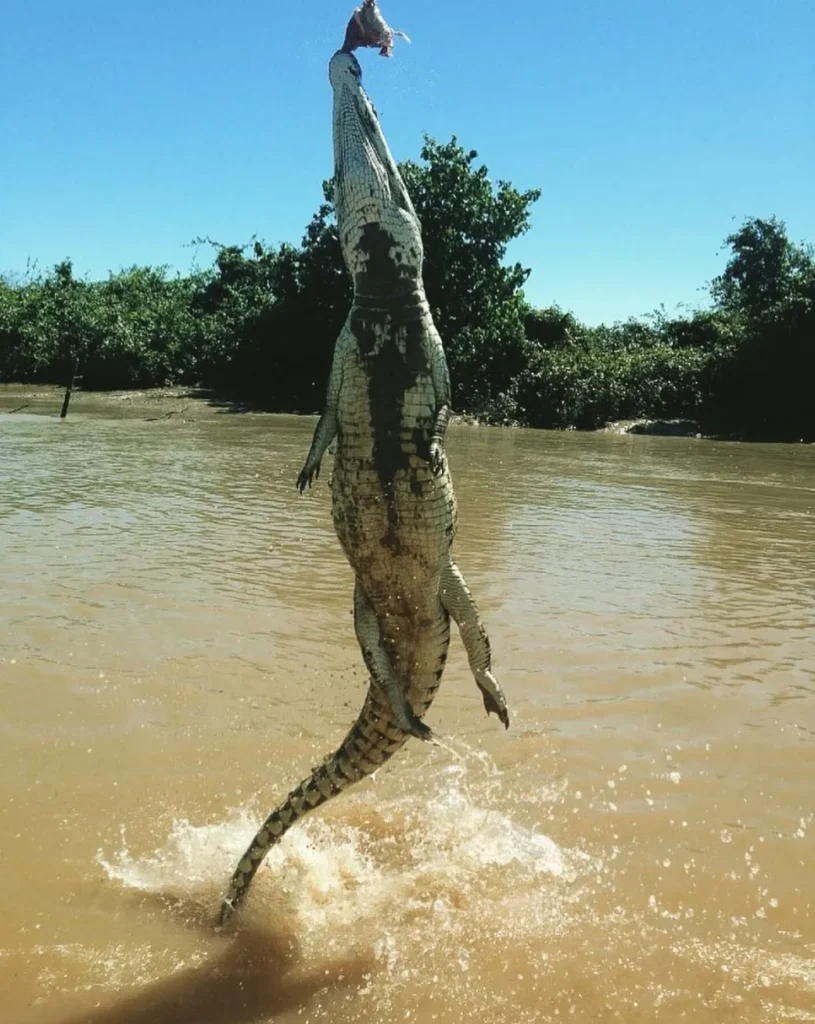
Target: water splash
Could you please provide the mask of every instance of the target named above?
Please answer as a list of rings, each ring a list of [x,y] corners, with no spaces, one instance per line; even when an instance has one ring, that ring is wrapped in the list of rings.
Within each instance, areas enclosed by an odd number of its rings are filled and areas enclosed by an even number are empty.
[[[97,852],[96,860],[108,877],[126,887],[152,893],[197,887],[225,877],[255,832],[257,823],[246,809],[237,809],[223,822],[206,825],[196,825],[183,818],[173,818],[169,834],[163,845],[150,854],[138,857],[132,855],[128,846],[125,826],[120,829],[122,847],[108,857],[102,849]]]
[[[616,872],[626,869],[564,847],[534,827],[525,827],[506,813],[494,786],[504,793],[498,769],[466,754],[452,764],[429,761],[422,776],[433,780],[431,789],[409,785],[399,796],[384,798],[372,783],[294,827],[272,851],[258,875],[241,915],[243,926],[281,927],[280,908],[291,911],[300,967],[317,971],[328,956],[369,953],[375,965],[355,994],[378,1023],[428,1008],[450,1021],[471,1019],[476,1008],[506,997],[512,1001],[515,1024],[541,1019],[533,1008],[544,998],[567,1014],[576,1001],[575,977],[587,1006],[596,1008],[616,999],[637,1017],[639,997],[647,992],[651,1006],[680,1011],[696,1005],[699,976],[707,979],[710,1006],[731,1007],[748,998],[753,1006],[774,1006],[774,1020],[787,1019],[798,995],[805,1001],[813,991],[812,960],[749,948],[743,943],[702,942],[684,935],[685,921],[655,905],[627,907],[615,902]],[[214,898],[256,826],[255,814],[241,807],[223,821],[205,826],[175,819],[162,846],[147,856],[133,857],[125,841],[115,854],[98,858],[110,878],[130,887],[150,892],[207,887]],[[613,935],[613,955],[577,968],[588,935]],[[331,1020],[336,1009],[328,1000],[313,1020]],[[633,979],[645,987],[619,994]],[[558,798],[555,790],[541,795],[542,803]],[[445,982],[437,991],[435,969]]]
[[[539,921],[543,902],[547,904],[549,917],[557,913],[571,886],[589,866],[590,858],[579,852],[562,850],[550,837],[515,823],[504,812],[482,806],[467,785],[472,782],[465,764],[460,762],[435,773],[436,787],[430,795],[407,795],[382,802],[372,788],[359,791],[335,808],[331,819],[316,815],[298,824],[272,849],[256,879],[250,901],[256,907],[290,905],[307,935],[317,940],[326,933],[373,919],[395,930],[409,918],[442,916],[452,928],[451,907],[470,908],[467,915],[505,916],[514,893],[532,888],[536,896],[521,918],[528,922]],[[110,879],[137,890],[162,893],[221,887],[255,831],[257,821],[247,808],[239,808],[220,823],[197,825],[185,819],[173,819],[166,841],[151,854],[133,856],[123,830],[121,848],[111,855],[99,850],[97,861]],[[541,888],[539,882],[547,876],[555,889]],[[522,926],[515,907],[510,914]]]

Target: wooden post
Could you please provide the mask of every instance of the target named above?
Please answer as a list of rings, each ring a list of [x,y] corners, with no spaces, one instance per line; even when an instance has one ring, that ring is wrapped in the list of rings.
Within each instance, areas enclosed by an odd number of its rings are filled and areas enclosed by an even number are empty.
[[[60,419],[66,419],[75,379],[79,364],[79,359],[78,357],[73,360],[72,367],[67,385],[65,394],[60,414]]]

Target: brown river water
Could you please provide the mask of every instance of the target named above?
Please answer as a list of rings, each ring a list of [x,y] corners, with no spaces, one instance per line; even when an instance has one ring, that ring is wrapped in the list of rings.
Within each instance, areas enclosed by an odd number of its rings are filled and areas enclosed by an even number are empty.
[[[258,821],[341,739],[361,704],[366,682],[351,620],[352,577],[332,530],[327,470],[312,493],[300,498],[293,485],[310,442],[314,419],[239,413],[176,396],[76,396],[68,422],[58,422],[59,395],[7,386],[0,393],[0,1017],[10,1024],[180,1024],[446,1022],[815,1022],[815,446],[744,445],[706,440],[452,427],[448,448],[461,511],[456,556],[480,605],[513,717],[508,733],[486,716],[457,637],[429,722],[441,738],[438,747],[413,741],[385,767],[293,828],[261,869],[234,928],[214,930],[219,894]]]

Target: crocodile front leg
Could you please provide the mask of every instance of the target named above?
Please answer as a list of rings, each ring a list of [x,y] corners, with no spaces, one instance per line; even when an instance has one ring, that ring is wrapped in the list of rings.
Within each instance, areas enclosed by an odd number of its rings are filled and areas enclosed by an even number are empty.
[[[441,476],[445,469],[444,439],[451,412],[449,404],[444,404],[437,409],[434,417],[429,449],[429,459],[431,468],[435,476]]]
[[[429,448],[431,468],[435,476],[440,476],[445,470],[444,440],[451,413],[451,389],[449,371],[441,340],[435,327],[430,327],[431,342],[430,349],[430,369],[436,405]]]
[[[304,466],[298,477],[296,486],[301,493],[312,484],[312,479],[319,476],[321,460],[329,446],[336,436],[338,428],[338,404],[346,358],[355,343],[347,320],[336,343],[327,390],[326,408],[317,425],[311,446]]]
[[[440,594],[442,603],[458,626],[472,672],[481,691],[487,713],[495,713],[506,728],[510,727],[506,700],[499,684],[491,672],[491,657],[489,639],[474,600],[463,576],[455,563],[451,560],[442,572]]]
[[[312,480],[319,477],[322,458],[337,434],[337,422],[335,413],[326,410],[320,418],[317,425],[312,443],[304,466],[297,478],[296,486],[301,493],[308,487],[312,486]]]
[[[379,689],[388,703],[393,720],[398,727],[410,735],[423,740],[432,739],[432,731],[415,713],[409,702],[403,686],[395,672],[382,640],[380,626],[374,609],[358,580],[356,580],[354,594],[354,623],[356,635],[361,648],[364,660],[373,682]]]

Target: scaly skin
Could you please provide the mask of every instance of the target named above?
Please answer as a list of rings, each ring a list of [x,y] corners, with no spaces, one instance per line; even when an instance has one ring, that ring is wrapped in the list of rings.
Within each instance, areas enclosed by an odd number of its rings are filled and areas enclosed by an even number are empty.
[[[353,623],[372,682],[361,714],[337,752],[316,768],[265,821],[234,873],[222,905],[222,922],[240,904],[262,859],[297,818],[379,767],[412,736],[427,740],[433,735],[422,719],[437,691],[447,656],[451,615],[457,624],[486,709],[508,726],[507,703],[490,669],[490,643],[469,590],[450,553],[456,526],[456,504],[443,443],[450,412],[450,385],[446,359],[425,298],[422,277],[423,249],[419,222],[360,79],[362,69],[350,52],[338,51],[328,66],[334,97],[335,194],[338,226],[344,258],[354,281],[354,304],[336,345],[325,407],[297,485],[302,492],[319,472],[322,457],[336,437],[332,490],[333,520],[339,540],[356,576]]]

